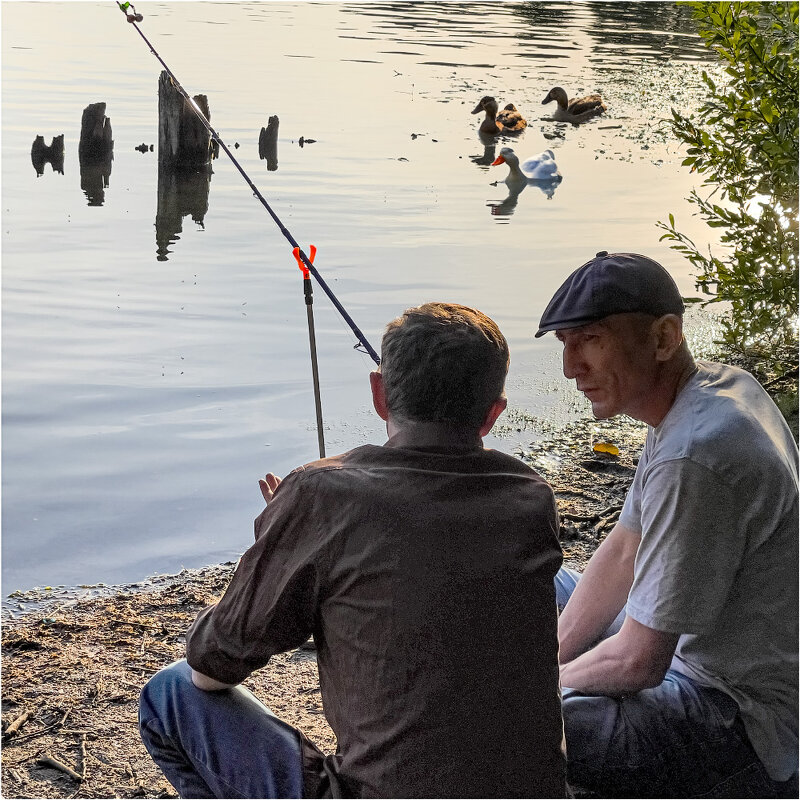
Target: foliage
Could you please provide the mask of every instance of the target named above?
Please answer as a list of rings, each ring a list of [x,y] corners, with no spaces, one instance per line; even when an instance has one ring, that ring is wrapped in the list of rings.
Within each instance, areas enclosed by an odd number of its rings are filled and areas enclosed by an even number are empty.
[[[669,214],[669,224],[658,223],[671,247],[685,256],[696,269],[696,286],[707,298],[692,298],[696,302],[730,302],[732,314],[725,319],[722,344],[728,354],[768,379],[797,376],[798,298],[798,2],[693,2],[689,4],[701,37],[722,61],[727,82],[719,86],[704,72],[707,97],[696,118],[672,111],[672,130],[688,149],[683,164],[704,175],[703,187],[713,189],[707,197],[694,190],[688,199],[709,226],[720,229],[723,254],[701,253],[692,240],[676,229],[674,216]]]

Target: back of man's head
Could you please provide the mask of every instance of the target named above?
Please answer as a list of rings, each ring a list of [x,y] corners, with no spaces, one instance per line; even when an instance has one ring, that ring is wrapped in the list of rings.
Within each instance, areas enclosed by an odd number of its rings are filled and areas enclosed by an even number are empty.
[[[505,338],[494,321],[478,310],[462,305],[447,303],[428,303],[421,306],[409,309],[388,325],[382,341],[381,368],[389,413],[398,420],[436,422],[462,427],[480,428],[491,405],[502,396],[509,363],[509,350]]]

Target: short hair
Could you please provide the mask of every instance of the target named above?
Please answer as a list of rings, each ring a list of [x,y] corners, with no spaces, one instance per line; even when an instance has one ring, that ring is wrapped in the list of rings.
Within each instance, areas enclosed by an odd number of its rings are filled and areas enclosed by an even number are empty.
[[[458,304],[435,302],[408,309],[388,325],[382,340],[381,366],[388,410],[395,417],[406,420],[446,423],[464,427],[480,428],[493,402],[502,397],[509,364],[509,352],[506,340],[495,322],[479,310]]]

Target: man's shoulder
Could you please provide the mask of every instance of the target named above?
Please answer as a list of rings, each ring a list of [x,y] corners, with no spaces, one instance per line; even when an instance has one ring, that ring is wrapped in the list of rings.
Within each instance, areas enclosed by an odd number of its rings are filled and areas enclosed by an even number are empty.
[[[700,424],[693,426],[696,435],[702,437],[706,444],[723,444],[734,438],[744,444],[748,439],[761,438],[774,442],[781,438],[780,434],[789,434],[788,427],[775,403],[755,377],[745,370],[725,364],[700,361],[698,365],[697,379],[694,383],[694,395],[689,397],[692,401],[690,411]]]
[[[293,469],[286,477],[296,480],[307,478],[332,470],[337,470],[347,467],[352,467],[371,462],[380,461],[385,447],[367,444],[362,445],[345,452],[308,462]]]
[[[352,449],[343,453],[310,462],[294,469],[289,475],[293,482],[324,480],[327,473],[336,472],[404,469],[429,470],[433,472],[455,472],[466,475],[475,474],[505,475],[511,478],[525,479],[537,484],[549,485],[533,468],[517,457],[489,448],[476,448],[468,451],[418,450],[382,445],[367,444]]]
[[[697,372],[690,380],[661,426],[653,432],[652,463],[668,460],[688,459],[721,474],[732,470],[731,478],[750,473],[761,465],[790,463],[796,457],[796,445],[780,412],[764,389],[750,373],[736,367],[713,362],[697,361]]]

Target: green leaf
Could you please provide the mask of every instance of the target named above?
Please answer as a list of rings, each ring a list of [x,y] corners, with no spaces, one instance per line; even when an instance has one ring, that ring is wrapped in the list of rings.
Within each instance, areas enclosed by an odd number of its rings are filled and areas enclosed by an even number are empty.
[[[779,372],[782,364],[796,365],[797,341],[797,309],[800,304],[798,198],[799,131],[798,108],[798,23],[800,8],[799,2],[693,2],[688,4],[697,30],[706,48],[718,61],[717,70],[708,69],[701,74],[706,98],[697,111],[686,117],[671,107],[670,130],[684,149],[683,168],[703,174],[701,188],[692,190],[688,198],[693,215],[718,232],[721,252],[702,254],[686,235],[675,229],[674,214],[669,214],[669,226],[658,222],[662,240],[689,262],[696,273],[696,286],[709,303],[728,303],[729,312],[723,317],[720,338],[732,354],[756,353],[767,371]],[[709,73],[724,76],[714,81]]]

